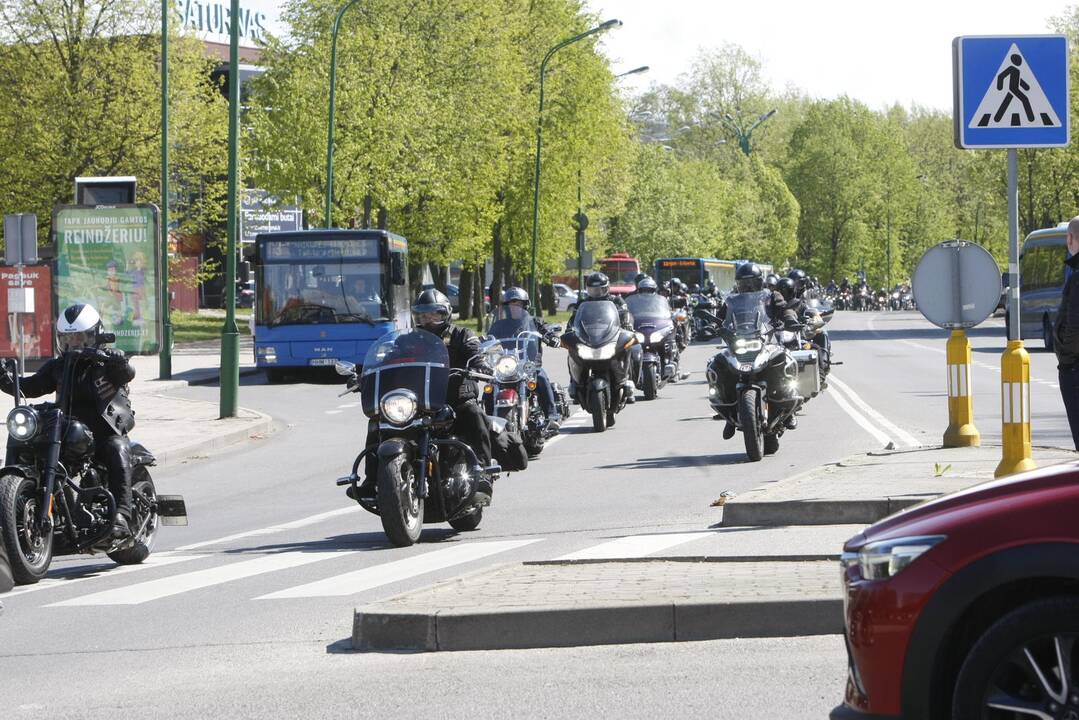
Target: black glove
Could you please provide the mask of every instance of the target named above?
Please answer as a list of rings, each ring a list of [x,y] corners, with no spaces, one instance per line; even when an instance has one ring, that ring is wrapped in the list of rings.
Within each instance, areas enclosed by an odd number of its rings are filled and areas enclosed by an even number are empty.
[[[110,348],[108,348],[99,350],[100,354],[102,355],[106,365],[113,367],[121,367],[127,364],[127,359],[122,351]]]

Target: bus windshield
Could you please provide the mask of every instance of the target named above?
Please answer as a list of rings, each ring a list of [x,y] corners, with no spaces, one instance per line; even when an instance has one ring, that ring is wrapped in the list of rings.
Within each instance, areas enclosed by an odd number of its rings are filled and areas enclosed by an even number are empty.
[[[640,271],[639,264],[635,261],[630,261],[618,260],[616,261],[604,261],[602,265],[602,270],[608,277],[611,284],[618,285],[632,285],[636,276]]]
[[[326,260],[266,264],[261,269],[260,298],[257,309],[257,324],[269,326],[332,323],[365,323],[384,322],[391,318],[384,291],[388,284],[384,270],[377,261]]]

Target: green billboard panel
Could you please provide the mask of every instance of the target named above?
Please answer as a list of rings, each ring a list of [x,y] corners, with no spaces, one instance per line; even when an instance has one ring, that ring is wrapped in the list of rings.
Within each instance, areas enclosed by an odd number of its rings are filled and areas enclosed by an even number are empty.
[[[60,206],[53,213],[53,229],[57,255],[55,281],[58,310],[76,303],[89,303],[100,312],[106,331],[116,334],[116,347],[128,353],[156,353],[160,345],[160,312],[158,295],[158,210],[152,204],[95,207],[77,206]]]

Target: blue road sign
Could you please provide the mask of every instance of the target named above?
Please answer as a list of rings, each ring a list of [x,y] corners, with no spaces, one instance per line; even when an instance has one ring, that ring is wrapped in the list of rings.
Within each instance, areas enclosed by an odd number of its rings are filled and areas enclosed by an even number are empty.
[[[1062,35],[1040,36],[964,36],[953,39],[954,139],[957,147],[970,149],[987,148],[1062,147],[1070,142],[1069,93],[1069,53],[1067,37]]]

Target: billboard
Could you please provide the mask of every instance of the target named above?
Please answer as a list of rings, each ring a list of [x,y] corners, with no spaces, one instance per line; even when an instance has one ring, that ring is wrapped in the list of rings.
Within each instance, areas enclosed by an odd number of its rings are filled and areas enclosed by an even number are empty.
[[[240,240],[244,243],[253,243],[258,234],[264,233],[301,230],[303,226],[302,211],[297,205],[283,205],[265,191],[254,189],[243,190],[241,199],[240,220]]]
[[[53,230],[56,247],[56,296],[58,309],[77,303],[90,303],[100,312],[106,331],[116,334],[116,347],[128,353],[146,354],[158,352],[160,341],[158,210],[152,204],[96,207],[60,206],[53,213]]]
[[[54,310],[52,303],[52,273],[49,265],[26,265],[20,274],[16,267],[6,266],[0,267],[0,321],[0,357],[18,357],[19,324],[22,328],[26,359],[42,359],[54,357],[53,347]],[[18,325],[14,314],[9,314],[9,293],[20,288],[29,288],[33,291],[34,313],[18,313]]]

